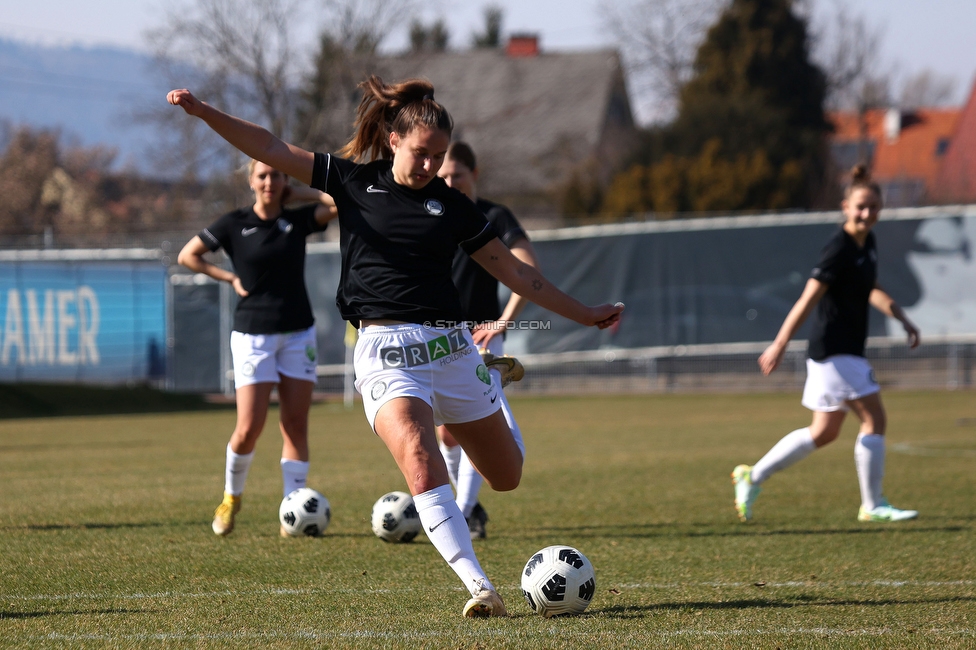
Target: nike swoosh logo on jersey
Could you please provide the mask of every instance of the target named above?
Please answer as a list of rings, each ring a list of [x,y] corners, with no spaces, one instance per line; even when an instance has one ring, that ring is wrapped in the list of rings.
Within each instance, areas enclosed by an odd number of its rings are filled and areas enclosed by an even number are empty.
[[[437,528],[452,518],[454,516],[449,516],[449,517],[445,519],[433,526],[429,527],[429,532],[432,532]]]
[[[242,236],[246,237],[257,232],[259,228],[257,227],[254,227],[250,228],[243,228],[241,232]]]
[[[490,401],[493,405],[494,404],[497,398],[497,395],[496,395],[492,397]]]
[[[384,189],[378,188],[371,184],[366,189],[367,193],[389,193],[389,191]]]

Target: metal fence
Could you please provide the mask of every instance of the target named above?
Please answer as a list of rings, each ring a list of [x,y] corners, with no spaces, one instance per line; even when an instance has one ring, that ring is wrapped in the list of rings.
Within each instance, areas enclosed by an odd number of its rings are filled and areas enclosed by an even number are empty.
[[[792,341],[782,363],[772,375],[765,378],[758,369],[757,359],[765,348],[766,343],[746,343],[621,349],[524,355],[519,357],[526,369],[525,378],[505,389],[510,395],[714,392],[769,392],[802,390],[806,377],[806,341]],[[973,388],[976,363],[976,336],[953,336],[930,340],[914,350],[909,349],[903,338],[870,338],[865,355],[873,366],[879,384],[885,389],[922,390],[964,390]],[[338,396],[344,394],[347,401],[354,399],[350,389],[352,369],[342,363],[319,366],[318,391]]]

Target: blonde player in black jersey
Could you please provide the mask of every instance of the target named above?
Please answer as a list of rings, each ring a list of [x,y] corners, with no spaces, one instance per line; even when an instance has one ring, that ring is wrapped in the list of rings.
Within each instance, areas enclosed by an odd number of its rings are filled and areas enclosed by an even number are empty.
[[[507,616],[503,602],[475,556],[467,525],[454,499],[445,464],[438,449],[434,426],[446,423],[487,483],[495,490],[512,490],[521,482],[523,452],[496,403],[498,389],[469,335],[450,267],[458,245],[504,284],[545,308],[584,325],[606,328],[617,322],[624,306],[619,303],[588,307],[554,287],[539,271],[515,258],[471,201],[436,177],[449,145],[453,124],[448,112],[434,100],[432,84],[416,79],[390,85],[373,76],[360,85],[364,94],[358,109],[355,136],[339,153],[355,160],[374,160],[364,164],[329,154],[310,152],[282,141],[263,128],[227,114],[200,101],[185,89],[170,91],[167,100],[199,118],[240,151],[330,195],[337,204],[342,258],[337,304],[344,318],[358,325],[360,334],[355,351],[356,386],[361,391],[368,421],[394,457],[413,496],[426,535],[471,594],[461,613],[467,617]]]
[[[459,248],[453,262],[452,277],[459,291],[462,305],[469,326],[473,327],[472,337],[476,345],[491,359],[504,356],[505,332],[527,303],[524,297],[513,292],[503,311],[498,298],[498,281]],[[500,240],[522,261],[538,268],[538,262],[529,238],[516,218],[506,207],[478,196],[477,185],[479,170],[474,152],[468,144],[454,140],[448,149],[445,161],[438,173],[450,187],[457,189],[471,199],[494,227]],[[441,451],[456,489],[458,505],[467,520],[471,539],[486,538],[487,513],[478,499],[483,480],[446,426],[442,425],[438,430]],[[506,421],[517,437],[522,437],[504,392],[500,390],[498,399]],[[501,383],[501,370],[491,369],[499,375],[495,379]]]
[[[785,436],[753,466],[739,465],[733,471],[736,510],[742,522],[752,519],[752,507],[762,484],[772,475],[789,467],[837,438],[848,410],[853,410],[862,423],[855,445],[855,461],[861,495],[859,521],[890,522],[916,518],[918,512],[892,507],[882,494],[885,454],[886,416],[873,370],[864,355],[869,305],[902,323],[911,348],[919,346],[919,333],[900,307],[878,284],[876,246],[872,229],[878,221],[882,199],[879,186],[871,180],[865,168],[860,165],[853,169],[842,205],[844,220],[842,227],[828,242],[800,297],[787,316],[775,340],[759,358],[760,368],[766,376],[778,368],[790,340],[810,314],[814,314],[808,348],[807,379],[801,403],[813,412],[812,423]]]
[[[248,183],[255,196],[254,204],[222,216],[187,243],[178,256],[179,263],[194,271],[231,284],[239,298],[235,313],[231,342],[236,393],[237,423],[226,449],[224,497],[215,512],[211,529],[221,537],[232,532],[256,445],[264,427],[273,389],[277,387],[280,409],[280,429],[283,440],[281,467],[284,495],[305,486],[309,467],[308,416],[316,375],[316,341],[314,321],[304,282],[305,239],[308,234],[324,230],[328,221],[335,216],[335,208],[329,196],[311,188],[289,187],[284,173],[254,159],[249,164]],[[233,271],[224,269],[204,260],[204,254],[223,248],[232,262]],[[285,202],[300,201],[312,203],[294,210],[285,209]]]

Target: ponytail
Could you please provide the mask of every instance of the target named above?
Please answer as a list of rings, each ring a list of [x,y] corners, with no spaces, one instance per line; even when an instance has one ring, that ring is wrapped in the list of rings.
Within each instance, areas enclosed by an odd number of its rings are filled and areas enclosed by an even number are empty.
[[[395,84],[385,84],[377,75],[372,75],[358,86],[363,90],[363,96],[356,113],[354,137],[337,152],[340,156],[360,161],[392,158],[393,154],[389,142],[389,135],[394,132],[404,137],[415,128],[421,126],[431,129],[439,129],[450,135],[453,129],[453,121],[447,111],[433,99],[434,87],[429,81],[422,79],[411,79]]]
[[[850,180],[845,189],[844,196],[845,200],[849,198],[853,191],[857,189],[867,189],[873,191],[877,196],[880,201],[883,198],[879,184],[872,179],[869,171],[866,165],[859,163],[852,168],[850,172]]]

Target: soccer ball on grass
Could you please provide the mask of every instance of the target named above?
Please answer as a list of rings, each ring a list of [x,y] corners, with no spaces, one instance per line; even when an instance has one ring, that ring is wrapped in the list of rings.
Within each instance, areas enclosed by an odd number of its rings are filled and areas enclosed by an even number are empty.
[[[330,503],[325,496],[313,489],[305,487],[294,490],[283,499],[279,508],[279,520],[284,531],[291,536],[317,536],[322,534],[329,524],[331,517]]]
[[[529,558],[521,574],[521,588],[526,600],[533,611],[547,618],[560,615],[580,614],[587,608],[595,592],[595,576],[593,566],[581,552],[571,546],[553,545],[542,549]]]
[[[384,495],[377,500],[373,507],[371,517],[371,524],[373,532],[380,538],[388,542],[410,542],[422,531],[422,524],[411,494],[400,491],[394,491]]]

